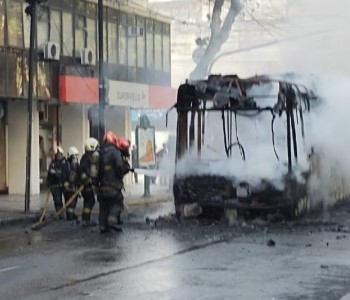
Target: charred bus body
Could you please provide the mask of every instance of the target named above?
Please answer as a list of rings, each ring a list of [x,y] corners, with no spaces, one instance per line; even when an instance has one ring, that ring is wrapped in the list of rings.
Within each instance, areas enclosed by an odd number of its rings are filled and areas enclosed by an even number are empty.
[[[310,147],[304,144],[307,115],[314,103],[318,102],[314,94],[305,87],[285,80],[277,80],[264,76],[242,79],[235,75],[212,75],[206,80],[188,82],[179,87],[176,107],[178,116],[177,123],[176,164],[173,189],[176,212],[178,216],[186,214],[186,207],[196,208],[196,215],[203,213],[207,214],[220,213],[225,210],[233,209],[239,212],[269,212],[278,211],[288,216],[295,217],[308,210],[308,181],[314,169],[310,164],[317,165],[316,157]]]

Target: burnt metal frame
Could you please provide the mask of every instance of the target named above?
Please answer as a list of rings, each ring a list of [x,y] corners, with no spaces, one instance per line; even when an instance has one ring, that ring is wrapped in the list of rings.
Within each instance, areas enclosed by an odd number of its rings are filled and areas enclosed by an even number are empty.
[[[282,80],[277,80],[264,76],[242,79],[234,75],[223,76],[219,75],[212,75],[206,80],[188,82],[179,87],[177,101],[173,108],[177,108],[178,117],[177,124],[176,155],[176,163],[190,148],[195,146],[195,117],[197,113],[197,153],[200,158],[205,132],[205,113],[212,111],[222,111],[223,131],[226,125],[230,130],[228,134],[228,142],[224,130],[226,156],[232,155],[232,146],[236,145],[240,147],[242,158],[245,159],[244,150],[238,139],[237,126],[237,115],[249,114],[248,116],[253,117],[268,110],[272,116],[271,124],[272,142],[276,157],[279,159],[275,149],[274,136],[274,121],[278,113],[280,117],[285,111],[287,120],[287,135],[288,169],[285,179],[285,191],[273,194],[273,203],[255,207],[249,204],[243,204],[237,199],[224,199],[220,202],[200,200],[201,205],[208,206],[229,207],[239,209],[275,209],[286,208],[291,216],[295,215],[294,212],[300,198],[305,195],[305,188],[296,182],[292,172],[292,144],[295,161],[297,157],[297,144],[295,127],[294,110],[297,118],[300,114],[301,133],[304,138],[304,126],[303,111],[310,111],[310,99],[316,99],[315,95],[304,86]],[[246,95],[245,88],[265,83],[279,83],[278,101],[272,106],[260,107],[255,100],[256,98],[271,97],[271,95],[257,95],[253,98]],[[190,177],[178,178],[175,172],[173,189],[176,213],[179,217],[181,213],[181,205],[194,200],[186,191],[187,183],[191,184]],[[223,103],[214,103],[215,94],[222,91],[226,92]],[[235,118],[236,143],[232,143],[232,135],[233,113]],[[213,107],[207,107],[207,101],[213,101]],[[256,199],[257,195],[252,194],[250,199]],[[235,94],[232,94],[232,89],[235,89]],[[225,125],[225,111],[227,116]],[[188,118],[190,112],[190,125]],[[267,195],[263,194],[262,199]]]
[[[238,139],[237,130],[237,115],[241,112],[250,112],[254,111],[258,114],[265,111],[269,111],[272,116],[271,126],[272,136],[272,142],[277,159],[279,159],[274,146],[274,134],[273,127],[275,118],[277,113],[281,116],[285,111],[287,119],[287,140],[288,162],[288,174],[292,174],[292,143],[295,161],[298,157],[296,132],[295,125],[294,109],[298,110],[302,128],[302,136],[304,137],[303,111],[310,110],[310,100],[315,98],[312,92],[309,92],[305,86],[295,84],[291,82],[269,78],[265,76],[241,79],[235,75],[222,76],[220,75],[212,75],[207,80],[195,81],[181,85],[179,89],[176,106],[178,114],[177,129],[176,156],[176,162],[180,159],[189,148],[195,146],[195,115],[198,114],[197,123],[197,152],[200,157],[202,144],[204,143],[205,123],[205,112],[214,111],[222,111],[223,127],[225,139],[225,148],[227,156],[231,155],[232,146],[236,144],[239,146],[244,160],[245,159],[244,150]],[[245,86],[264,84],[265,83],[279,83],[278,101],[274,107],[260,107],[253,98],[245,96]],[[223,89],[226,89],[229,102],[222,107],[218,107],[206,108],[207,101],[212,101],[216,92]],[[236,143],[232,143],[232,133],[233,113],[235,117]],[[228,136],[229,146],[227,146],[225,127],[225,111],[227,114],[227,124],[229,129]],[[234,88],[238,93],[238,98],[231,97],[230,93]],[[304,101],[304,109],[302,105],[297,103],[296,97]],[[188,113],[191,113],[190,124],[188,124]],[[254,98],[265,97],[270,97],[270,95],[261,95]],[[305,92],[300,92],[302,87]]]

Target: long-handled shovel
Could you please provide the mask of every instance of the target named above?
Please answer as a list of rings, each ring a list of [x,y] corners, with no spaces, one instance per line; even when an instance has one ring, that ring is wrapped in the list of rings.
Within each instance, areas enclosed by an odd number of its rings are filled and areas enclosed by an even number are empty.
[[[75,193],[69,198],[67,202],[63,204],[63,207],[59,210],[49,219],[45,221],[40,222],[40,221],[32,226],[31,229],[33,230],[37,230],[42,228],[48,225],[58,218],[61,213],[66,210],[67,206],[69,206],[75,199],[84,188],[84,185],[81,185]]]
[[[37,226],[38,224],[42,223],[45,217],[45,216],[47,209],[50,197],[50,193],[51,191],[50,188],[47,192],[47,196],[45,201],[43,211],[41,216],[38,222],[33,225],[32,224],[32,228]]]

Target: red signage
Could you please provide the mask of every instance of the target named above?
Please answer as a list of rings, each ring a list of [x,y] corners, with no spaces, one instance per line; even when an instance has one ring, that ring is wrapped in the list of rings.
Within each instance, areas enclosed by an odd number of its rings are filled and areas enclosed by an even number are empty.
[[[93,104],[97,104],[99,99],[98,82],[97,78],[84,77],[76,76],[65,75],[61,75],[59,78],[59,98],[62,103],[74,103]]]
[[[149,86],[149,107],[152,108],[157,108],[168,109],[172,107],[176,102],[177,98],[177,89],[172,88],[168,87],[158,86]]]

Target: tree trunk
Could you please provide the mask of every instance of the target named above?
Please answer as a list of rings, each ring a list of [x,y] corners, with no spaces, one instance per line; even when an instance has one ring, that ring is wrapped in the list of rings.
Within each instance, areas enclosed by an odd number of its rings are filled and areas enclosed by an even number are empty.
[[[214,59],[220,50],[223,44],[228,40],[231,30],[233,24],[237,15],[238,15],[242,8],[240,0],[231,0],[230,8],[221,27],[221,19],[222,7],[224,3],[224,0],[215,0],[215,3],[213,9],[211,25],[211,35],[209,43],[204,55],[194,70],[190,73],[190,79],[194,80],[205,79],[208,75],[208,70],[211,63]]]

